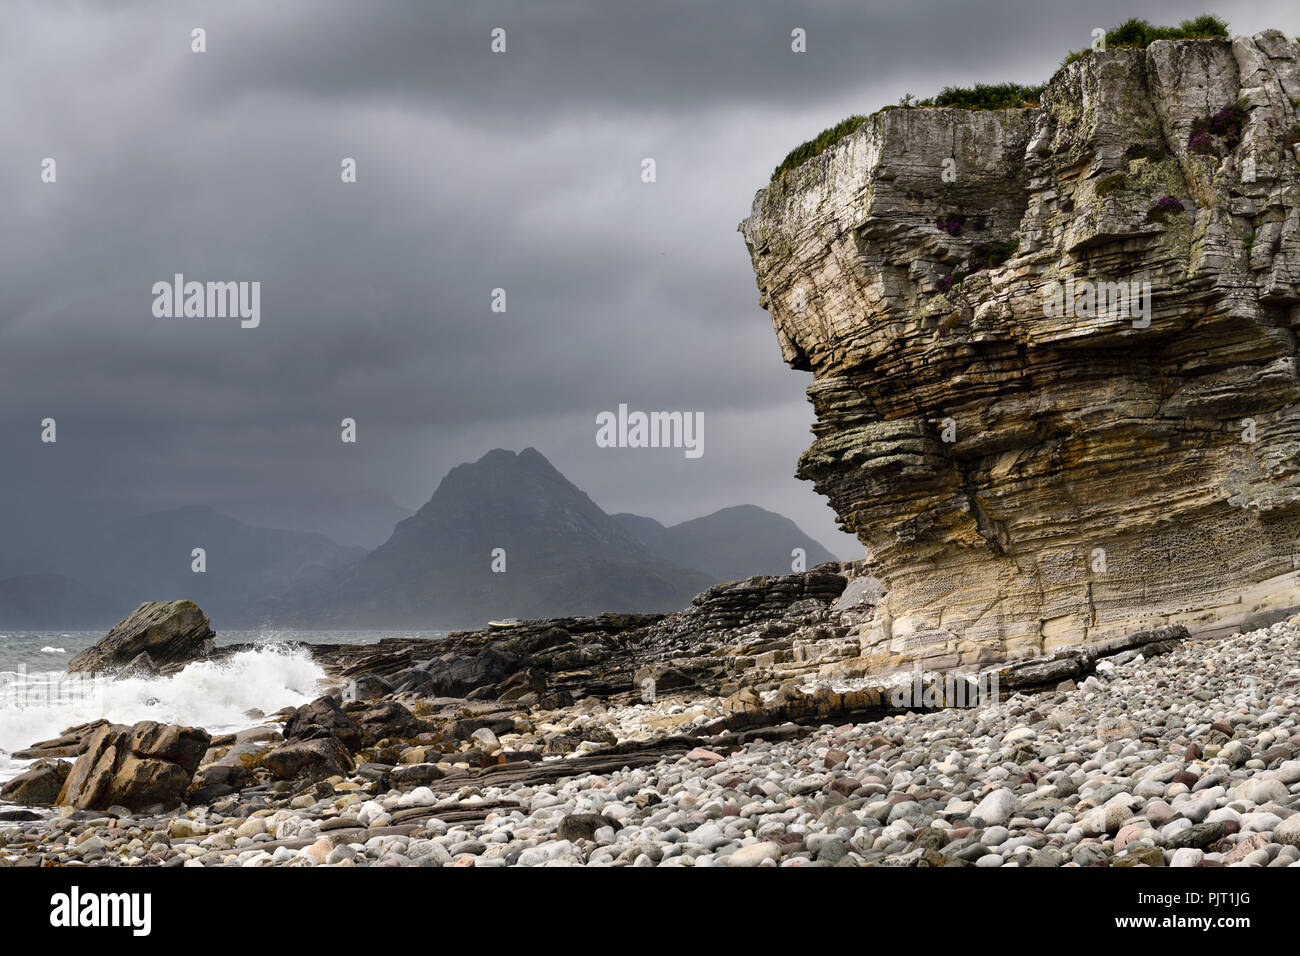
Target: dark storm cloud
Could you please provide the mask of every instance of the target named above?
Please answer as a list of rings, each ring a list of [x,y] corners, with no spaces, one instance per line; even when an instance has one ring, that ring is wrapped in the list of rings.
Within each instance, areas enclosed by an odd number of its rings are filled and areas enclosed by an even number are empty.
[[[149,510],[180,503],[279,502],[373,487],[412,507],[423,503],[447,468],[496,446],[536,445],[604,507],[678,520],[747,500],[784,513],[843,554],[828,508],[791,474],[809,439],[804,375],[784,370],[735,225],[786,150],[845,115],[960,81],[1046,78],[1068,48],[1086,46],[1091,28],[1131,16],[1129,4],[1003,3],[545,2],[452,4],[293,2],[11,4],[0,32],[0,211],[0,428],[7,515],[103,500]],[[705,458],[596,449],[594,415],[623,401],[635,408],[698,409],[706,414]],[[263,325],[246,331],[234,321],[154,318],[150,286],[179,272],[194,280],[260,280]],[[1281,6],[1219,9],[1241,31],[1289,22]],[[1153,3],[1139,13],[1167,22],[1203,12],[1190,4]],[[338,421],[356,417],[362,441],[354,448],[338,442]],[[58,448],[37,442],[40,419],[59,419]],[[507,54],[489,53],[489,30],[507,28]],[[359,182],[340,183],[342,157],[357,158]],[[789,52],[792,28],[808,30],[808,54]],[[190,29],[206,28],[208,53],[190,53]],[[58,184],[39,182],[39,162],[56,158]],[[489,312],[491,289],[507,289],[508,313]],[[659,164],[656,184],[639,181],[645,156]]]

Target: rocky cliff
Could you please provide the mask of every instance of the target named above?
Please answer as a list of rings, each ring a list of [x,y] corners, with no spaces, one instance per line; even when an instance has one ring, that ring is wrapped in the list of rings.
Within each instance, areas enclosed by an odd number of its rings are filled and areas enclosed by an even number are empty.
[[[1300,44],[1276,31],[1228,40],[1181,40],[1088,54],[1055,74],[1036,108],[989,111],[901,108],[882,111],[823,153],[760,190],[742,230],[786,363],[814,373],[815,440],[797,466],[863,543],[885,593],[859,632],[866,667],[952,667],[1039,654],[1069,643],[1091,643],[1162,624],[1182,624],[1194,633],[1231,629],[1300,606],[1300,379],[1296,370],[1300,323]]]

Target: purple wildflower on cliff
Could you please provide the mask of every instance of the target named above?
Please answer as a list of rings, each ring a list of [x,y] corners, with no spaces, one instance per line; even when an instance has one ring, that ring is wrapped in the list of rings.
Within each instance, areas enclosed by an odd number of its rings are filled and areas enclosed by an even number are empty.
[[[955,236],[960,233],[963,221],[962,217],[958,216],[948,216],[935,220],[935,226],[950,235]]]
[[[1190,152],[1204,154],[1209,154],[1212,150],[1212,140],[1210,136],[1207,132],[1193,130],[1188,138],[1187,147]]]
[[[1185,207],[1181,200],[1171,195],[1166,195],[1159,200],[1149,211],[1147,215],[1147,222],[1163,222],[1168,215],[1185,212]]]

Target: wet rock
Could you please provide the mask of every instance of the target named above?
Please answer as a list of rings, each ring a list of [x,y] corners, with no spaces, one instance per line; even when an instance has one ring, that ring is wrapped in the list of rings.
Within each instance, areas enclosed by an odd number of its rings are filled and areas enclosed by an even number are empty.
[[[54,804],[73,766],[69,761],[54,759],[41,759],[27,768],[24,772],[8,781],[0,789],[0,799],[25,806],[49,806]]]
[[[267,752],[261,759],[261,764],[278,780],[291,780],[303,777],[315,780],[352,772],[355,765],[350,753],[334,735],[300,740],[295,740]]]
[[[297,708],[285,723],[283,733],[286,740],[302,741],[320,738],[335,737],[345,747],[351,750],[359,749],[362,745],[362,732],[356,723],[342,708],[333,696],[324,696],[310,703]]]
[[[69,673],[83,672],[90,673],[116,672],[137,661],[141,654],[145,654],[149,663],[165,672],[176,670],[190,662],[207,657],[212,651],[215,635],[205,614],[191,601],[142,603],[132,614],[111,629],[104,638],[69,661],[67,669]]]

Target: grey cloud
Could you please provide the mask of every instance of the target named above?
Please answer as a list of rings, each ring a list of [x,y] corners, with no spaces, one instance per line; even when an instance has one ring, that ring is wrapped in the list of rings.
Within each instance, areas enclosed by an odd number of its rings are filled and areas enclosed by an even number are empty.
[[[372,488],[416,508],[448,468],[496,446],[536,446],[603,507],[678,520],[749,501],[788,515],[839,553],[856,553],[821,499],[791,476],[808,439],[807,377],[784,368],[735,226],[783,153],[844,115],[960,81],[1044,78],[1092,29],[1132,15],[1127,5],[834,2],[496,3],[141,3],[11,6],[0,34],[0,121],[7,133],[0,159],[0,439],[7,502],[0,526],[56,511],[68,518],[100,502],[143,510],[186,503],[270,501]],[[634,407],[703,410],[708,424],[703,460],[595,448],[594,415],[623,401]],[[244,331],[231,322],[153,318],[149,288],[177,271],[195,279],[261,280],[263,327]],[[1241,30],[1294,22],[1286,8],[1233,3],[1217,8]],[[1151,3],[1141,15],[1166,21],[1199,14],[1199,5]],[[343,448],[336,427],[344,415],[359,420],[362,444]],[[506,26],[510,52],[497,58],[487,51],[489,29]],[[45,415],[59,418],[57,449],[35,440]],[[59,161],[57,185],[40,184],[37,164],[47,155]],[[188,53],[189,29],[207,28],[209,53]],[[789,53],[789,30],[808,29],[809,54]],[[339,183],[341,157],[358,159],[359,183]],[[639,182],[642,157],[657,159],[658,183]],[[489,293],[505,287],[510,311],[490,313]]]

